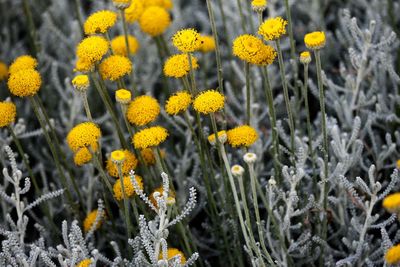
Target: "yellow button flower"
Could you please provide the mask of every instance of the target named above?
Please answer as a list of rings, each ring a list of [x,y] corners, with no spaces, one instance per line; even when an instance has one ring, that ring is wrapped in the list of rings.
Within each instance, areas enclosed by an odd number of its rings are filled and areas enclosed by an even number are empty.
[[[127,111],[126,116],[129,122],[134,125],[139,126],[143,126],[149,123],[155,121],[158,116],[160,112],[160,106],[157,100],[150,96],[144,95],[135,98],[129,105]]]
[[[127,22],[129,23],[133,23],[139,19],[145,10],[143,0],[135,0],[133,1],[132,1],[129,7],[125,9],[125,17]]]
[[[0,127],[5,127],[9,125],[15,121],[16,115],[16,108],[15,103],[3,101],[5,102],[0,102]]]
[[[122,150],[115,150],[111,153],[110,158],[112,162],[117,164],[120,163],[124,162],[126,157],[125,154],[126,153]]]
[[[111,42],[111,47],[115,55],[128,56],[126,45],[126,40],[124,35],[122,35],[115,37]],[[137,39],[133,36],[132,35],[128,35],[129,53],[131,55],[135,55],[139,48],[139,43]]]
[[[75,126],[68,134],[66,139],[68,145],[73,152],[77,152],[81,148],[87,148],[91,147],[92,149],[97,147],[98,140],[101,136],[101,132],[99,127],[95,123],[91,122],[84,122]]]
[[[301,53],[299,59],[302,64],[309,64],[311,61],[312,60],[311,55],[309,51],[305,51]]]
[[[224,103],[225,99],[224,95],[219,92],[215,90],[208,90],[200,93],[195,99],[193,103],[193,106],[196,111],[205,115],[219,111],[224,108]]]
[[[252,6],[253,11],[258,12],[262,12],[266,9],[267,5],[267,0],[253,0],[251,3],[251,8]]]
[[[265,40],[270,41],[276,40],[280,38],[284,35],[286,34],[286,27],[288,22],[282,18],[281,17],[277,17],[275,18],[271,18],[264,21],[260,26],[258,32]]]
[[[201,43],[201,47],[200,45],[199,51],[203,53],[207,53],[210,52],[215,51],[216,46],[214,37],[209,35],[203,35],[200,37]]]
[[[75,266],[78,267],[89,267],[92,262],[92,260],[90,259],[85,259],[81,261]]]
[[[222,144],[224,144],[227,140],[227,133],[224,129],[223,131],[219,131],[217,134],[219,142]],[[216,137],[215,133],[213,133],[209,135],[207,139],[211,145],[216,145]]]
[[[24,55],[17,57],[10,66],[9,68],[9,72],[10,74],[21,70],[30,69],[34,69],[37,67],[38,63],[36,59],[31,56],[27,55]]]
[[[326,40],[325,33],[321,31],[317,31],[315,32],[309,33],[305,35],[304,40],[305,44],[307,48],[312,50],[316,50],[320,49],[324,47],[326,43]]]
[[[107,58],[100,63],[99,70],[101,75],[103,79],[107,79],[113,81],[115,81],[130,73],[132,70],[132,64],[130,60],[126,57],[117,55],[112,55]]]
[[[128,199],[129,198],[133,196],[136,195],[135,189],[130,176],[127,176],[123,177],[123,183],[125,195]],[[120,200],[124,199],[123,191],[122,191],[120,178],[119,179],[115,181],[113,188],[114,195],[115,199]],[[141,176],[135,174],[135,179],[138,184],[140,189],[143,189],[143,180]]]
[[[0,82],[7,79],[9,71],[7,65],[3,62],[0,61]]]
[[[156,126],[148,128],[147,128],[140,131],[135,134],[132,139],[135,148],[138,149],[143,149],[157,146],[165,141],[168,136],[168,131],[164,128],[160,126]]]
[[[171,23],[171,19],[170,15],[167,10],[161,7],[155,6],[151,6],[144,11],[139,20],[139,25],[142,31],[147,34],[153,37],[160,35],[165,32]]]
[[[399,244],[392,247],[386,252],[385,257],[386,262],[392,265],[394,265],[400,263],[400,244]]]
[[[234,40],[232,50],[233,54],[238,57],[242,60],[251,64],[262,65],[267,65],[272,64],[275,59],[277,54],[275,50],[271,46],[263,44],[263,41],[252,35],[246,34],[238,37]]]
[[[121,104],[128,104],[131,100],[131,92],[125,89],[120,89],[116,91],[115,96],[116,101]]]
[[[36,94],[39,90],[41,86],[42,82],[41,78],[40,73],[33,69],[24,69],[16,72],[12,72],[9,78],[8,82],[8,86],[9,90],[13,95],[21,97],[32,96]]]
[[[128,175],[131,170],[135,170],[138,164],[138,161],[136,157],[133,153],[128,150],[124,150],[122,151],[124,154],[125,158],[122,164],[122,175]],[[106,168],[106,169],[109,175],[113,177],[118,177],[118,172],[116,163],[114,163],[112,159],[112,155],[109,155],[111,156],[107,159]]]
[[[75,65],[74,72],[77,72],[88,73],[93,71],[95,66],[93,65],[95,64],[87,60],[78,58],[76,61]]]
[[[89,83],[89,77],[86,75],[76,75],[72,81],[72,84],[75,89],[79,91],[83,92],[87,90],[90,84]]]
[[[169,77],[180,78],[181,78],[186,75],[190,72],[190,66],[188,56],[187,54],[178,54],[172,56],[167,59],[164,65],[163,71],[165,76]],[[192,65],[192,69],[194,70],[198,68],[199,66],[198,67],[197,59],[193,56],[191,56]]]
[[[84,25],[84,31],[86,35],[92,35],[98,33],[106,33],[109,29],[115,25],[117,18],[117,14],[114,12],[107,10],[103,10],[96,12],[89,16],[85,22]]]
[[[156,161],[155,156],[152,149],[150,148],[146,148],[140,151],[141,156],[143,159],[145,164],[149,166],[154,165]]]
[[[178,92],[171,96],[169,98],[166,103],[165,108],[166,112],[170,115],[176,115],[187,110],[190,105],[192,101],[191,95],[187,92],[185,91],[181,91],[183,92]]]
[[[113,3],[116,8],[121,9],[125,9],[130,6],[131,2],[131,0],[113,0]]]
[[[167,253],[168,260],[170,260],[175,257],[180,256],[180,262],[181,264],[185,264],[186,263],[186,259],[183,253],[177,249],[175,248],[168,248]],[[160,253],[159,258],[159,260],[163,259],[163,257],[162,253]]]
[[[194,29],[183,29],[174,34],[172,38],[173,45],[180,51],[184,53],[194,52],[200,48],[201,44],[200,34]]]
[[[99,36],[91,36],[84,39],[78,44],[76,53],[78,58],[82,61],[87,64],[93,64],[99,62],[108,51],[109,47],[108,41],[104,38]]]
[[[88,163],[92,160],[92,154],[88,148],[84,147],[85,148],[81,148],[75,153],[74,158],[74,162],[77,166],[81,166]],[[97,147],[98,147],[96,144],[95,148],[92,149],[95,151],[97,151]]]
[[[83,223],[83,227],[85,232],[87,232],[91,229],[94,224],[95,223],[98,212],[98,210],[96,209],[92,211],[91,211],[86,217]],[[99,229],[101,226],[104,219],[104,215],[103,215],[94,227],[95,230]],[[100,214],[99,216],[101,216]]]
[[[400,211],[400,193],[393,193],[395,194],[391,194],[385,197],[382,203],[383,206],[387,211],[395,213],[396,212]]]
[[[258,138],[258,135],[256,131],[253,127],[247,125],[243,125],[235,128],[228,131],[227,132],[228,143],[233,147],[248,147],[255,143]]]

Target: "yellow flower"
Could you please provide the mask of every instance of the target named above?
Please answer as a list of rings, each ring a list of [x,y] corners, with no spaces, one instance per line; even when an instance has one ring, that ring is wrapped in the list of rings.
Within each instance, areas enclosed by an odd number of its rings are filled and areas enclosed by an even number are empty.
[[[81,72],[85,73],[92,72],[94,69],[94,64],[91,62],[87,60],[81,59],[78,58],[75,65],[74,72]]]
[[[180,262],[181,264],[185,264],[186,263],[186,259],[183,253],[177,249],[175,248],[168,248],[167,253],[168,260],[172,260],[171,259],[180,255],[181,259]],[[159,260],[163,259],[162,251],[159,256]]]
[[[132,64],[130,60],[126,57],[117,55],[112,55],[102,61],[99,67],[100,74],[101,74],[103,79],[107,79],[113,81],[115,81],[130,73],[132,70]]]
[[[107,10],[103,10],[96,12],[89,16],[85,22],[84,25],[84,31],[86,35],[92,35],[98,33],[106,33],[109,29],[115,25],[117,18],[117,14],[114,12]]]
[[[287,21],[280,17],[275,17],[277,18],[271,18],[264,21],[260,26],[258,32],[265,40],[270,41],[276,40],[286,34],[286,29]]]
[[[7,79],[9,71],[8,72],[8,68],[6,64],[0,61],[0,82],[6,79]]]
[[[116,91],[115,96],[116,101],[121,104],[128,104],[131,100],[131,92],[125,89],[120,89]]]
[[[85,232],[87,232],[91,229],[94,224],[95,223],[98,212],[98,210],[96,209],[92,211],[86,216],[86,217],[83,223],[83,227]],[[99,229],[101,227],[103,219],[105,214],[99,214],[100,217],[97,223],[94,227],[95,230]]]
[[[171,19],[170,15],[167,10],[161,7],[155,6],[151,6],[144,11],[139,20],[139,25],[142,31],[147,34],[153,37],[160,35],[165,32],[171,23]]]
[[[140,151],[141,156],[143,159],[145,164],[149,166],[152,165],[154,165],[156,161],[155,156],[152,149],[150,148],[146,148]]]
[[[396,161],[396,165],[397,169],[400,169],[400,159]]]
[[[86,75],[76,75],[72,81],[72,84],[76,90],[83,92],[87,90],[89,86],[89,77]]]
[[[187,54],[179,54],[171,56],[167,59],[164,65],[163,71],[166,76],[169,77],[180,78],[186,75],[190,72],[190,66],[188,56]],[[191,56],[192,66],[193,70],[197,69],[199,67],[197,61],[197,59],[193,56]]]
[[[185,91],[181,91],[183,92],[178,92],[171,96],[169,98],[166,103],[165,108],[166,112],[170,115],[176,115],[187,110],[192,101],[191,95],[187,92]]]
[[[221,144],[224,144],[227,140],[227,132],[224,130],[217,132],[218,139]],[[212,133],[212,134],[208,136],[208,140],[211,145],[215,145],[216,143],[215,133]]]
[[[126,9],[125,10],[125,17],[127,22],[129,23],[133,23],[139,19],[143,13],[144,11],[144,5],[143,0],[132,0],[130,6]]]
[[[42,80],[39,72],[33,69],[24,69],[16,72],[12,72],[8,80],[8,87],[10,91],[13,95],[21,97],[32,96],[36,94],[39,90],[41,86]]]
[[[216,46],[215,44],[215,40],[213,36],[207,35],[201,35],[200,37],[201,43],[201,47],[200,45],[199,51],[203,53],[206,53],[214,51]]]
[[[0,102],[0,127],[5,127],[9,125],[15,121],[16,113],[16,108],[15,103],[3,101],[5,102]]]
[[[81,60],[81,65],[84,61],[86,67],[88,64],[92,65],[95,63],[99,62],[108,51],[109,47],[108,41],[104,38],[99,36],[91,36],[84,39],[78,44],[76,53],[78,58],[78,61]]]
[[[392,265],[400,263],[400,244],[399,244],[392,247],[386,252],[385,257],[386,262]]]
[[[136,194],[135,189],[130,176],[124,176],[123,178],[123,182],[125,194],[125,195],[128,199]],[[123,193],[121,186],[121,182],[119,178],[118,180],[115,181],[113,188],[114,195],[115,199],[120,200],[122,200],[124,196]],[[142,177],[138,175],[135,174],[135,178],[137,183],[138,183],[140,189],[143,189],[143,184]]]
[[[130,6],[131,2],[131,0],[113,0],[113,3],[116,8],[121,9],[125,9]]]
[[[243,125],[227,131],[228,143],[233,147],[248,147],[255,143],[258,138],[258,135],[255,129],[250,126],[246,125]]]
[[[162,186],[157,188],[150,194],[149,199],[153,205],[157,208],[158,206],[157,202],[153,194],[157,192],[161,194],[163,193],[163,188]],[[171,205],[175,204],[175,192],[170,189],[169,190],[167,198],[167,204]]]
[[[125,159],[122,164],[122,175],[128,175],[130,171],[136,169],[137,165],[138,165],[138,161],[136,157],[133,153],[128,150],[123,150],[124,156],[125,154]],[[113,177],[118,177],[118,172],[116,163],[114,163],[112,159],[110,154],[110,156],[107,160],[106,167],[106,169],[109,175]]]
[[[400,211],[400,193],[393,193],[395,194],[391,194],[385,197],[382,203],[383,207],[388,211],[393,213],[396,212]]]
[[[315,32],[309,33],[305,35],[304,40],[305,44],[307,48],[312,50],[316,50],[320,49],[324,47],[326,43],[326,40],[325,33],[321,31],[317,31]]]
[[[174,34],[172,38],[173,45],[180,51],[184,53],[188,53],[193,52],[199,49],[201,45],[200,34],[194,29],[183,29]]]
[[[74,158],[74,162],[77,166],[81,166],[88,163],[92,160],[92,154],[88,148],[84,147],[85,148],[81,148],[75,153]],[[98,146],[96,144],[95,148],[92,149],[95,151],[96,151]]]
[[[139,126],[143,126],[149,123],[155,121],[158,116],[160,112],[160,108],[159,104],[156,99],[150,96],[144,95],[135,98],[129,105],[127,111],[126,116],[129,122],[134,125]]]
[[[38,63],[36,59],[28,55],[24,55],[16,58],[9,68],[9,73],[11,74],[21,70],[30,69],[34,69],[37,67]]]
[[[251,3],[252,9],[256,12],[262,12],[266,9],[267,5],[267,0],[253,0]]]
[[[72,129],[71,129],[66,138],[68,145],[73,152],[77,152],[81,148],[87,148],[91,147],[93,149],[97,147],[98,140],[101,136],[101,132],[99,127],[95,123],[91,122],[84,122],[77,125]]]
[[[195,99],[193,103],[193,106],[196,111],[205,115],[216,112],[224,108],[224,103],[225,99],[224,95],[219,92],[215,90],[208,90],[200,93]]]
[[[168,136],[168,131],[164,128],[160,126],[156,126],[148,128],[147,128],[140,131],[135,134],[132,139],[135,148],[138,149],[144,149],[146,148],[158,146],[160,144],[165,141]]]
[[[171,9],[173,5],[171,0],[142,0],[144,3],[145,8],[152,6],[157,6],[162,7],[166,9]]]
[[[127,53],[125,35],[121,35],[116,37],[111,41],[111,47],[115,55],[128,56]],[[131,35],[128,35],[129,53],[131,55],[137,54],[136,53],[139,48],[139,43],[135,37]]]
[[[312,60],[311,55],[309,51],[305,51],[300,54],[300,58],[299,58],[301,63],[304,64],[309,64],[311,61]]]
[[[246,34],[238,37],[234,40],[232,49],[234,55],[238,57],[242,60],[252,64],[261,65],[267,65],[272,64],[277,54],[275,50],[271,46],[263,44],[263,41],[252,35]]]
[[[89,267],[92,262],[92,260],[90,259],[85,259],[81,261],[75,266],[78,267]]]
[[[124,162],[126,157],[125,156],[125,152],[121,150],[115,150],[111,153],[110,158],[112,162],[117,164],[120,163]]]

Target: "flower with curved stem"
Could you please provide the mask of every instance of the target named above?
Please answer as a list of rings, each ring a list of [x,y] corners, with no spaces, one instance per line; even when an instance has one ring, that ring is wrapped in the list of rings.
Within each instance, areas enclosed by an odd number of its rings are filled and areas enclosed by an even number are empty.
[[[264,21],[260,26],[258,30],[258,34],[260,34],[264,39],[268,41],[272,41],[276,40],[280,38],[284,35],[286,34],[286,27],[288,23],[288,22],[281,17],[274,17],[276,18],[271,18]]]
[[[155,121],[158,116],[160,112],[160,106],[157,100],[152,97],[147,95],[143,95],[135,98],[130,103],[126,112],[126,116],[129,122],[130,123],[137,126],[143,126],[151,122]]]
[[[2,102],[0,102],[0,128],[8,126],[14,122],[16,117],[16,107],[14,103],[6,101]]]
[[[111,40],[111,48],[114,54],[124,56],[128,56],[128,51],[126,43],[125,36],[124,35],[120,35]],[[132,36],[133,35],[129,35],[127,36],[129,47],[129,55],[135,55],[140,47],[139,43],[136,37]]]
[[[185,53],[189,53],[193,52],[197,50],[201,47],[201,40],[200,35],[197,30],[193,29],[183,29],[174,34],[172,38],[172,42],[175,47],[181,52]]]
[[[129,175],[123,177],[123,181],[124,191],[123,189],[122,191],[121,181],[120,179],[116,180],[113,187],[114,197],[119,201],[124,199],[123,191],[125,192],[126,199],[127,198],[129,198],[135,195],[136,195],[135,189],[130,177]],[[135,174],[135,178],[138,185],[139,185],[140,189],[143,189],[143,180],[141,176]]]
[[[143,149],[153,147],[155,147],[164,142],[168,136],[168,131],[164,128],[160,126],[152,126],[154,127],[146,128],[138,132],[133,136],[132,141],[136,149]]]
[[[223,109],[224,108],[225,96],[219,92],[215,90],[208,90],[202,92],[197,96],[193,102],[193,106],[196,111],[205,115],[212,113],[214,113]]]
[[[91,35],[99,33],[105,34],[110,28],[114,26],[117,20],[117,14],[114,12],[107,10],[102,10],[94,13],[89,16],[86,20],[84,24],[84,31],[86,35]]]
[[[190,63],[187,54],[178,54],[172,56],[168,58],[164,64],[163,71],[165,76],[169,77],[180,78],[181,78],[189,74],[190,70]],[[193,56],[191,56],[191,62],[193,71],[199,67],[197,59]]]
[[[24,55],[17,57],[9,67],[8,71],[10,74],[21,70],[30,69],[34,69],[37,67],[38,63],[36,59],[29,55]]]
[[[322,31],[317,31],[315,32],[309,33],[305,35],[304,40],[304,42],[307,48],[313,50],[318,50],[323,48],[326,44],[326,40],[325,33]]]
[[[233,147],[248,147],[255,143],[258,139],[258,135],[256,131],[253,127],[247,125],[243,125],[227,131],[227,138],[228,144],[229,144]]]
[[[177,115],[187,110],[191,103],[192,103],[192,99],[191,95],[187,92],[186,91],[182,91],[176,93],[169,97],[165,105],[165,109],[168,114],[171,115]]]
[[[41,76],[39,72],[33,69],[24,69],[12,73],[9,77],[8,82],[8,87],[10,92],[14,95],[19,97],[23,97],[32,96],[36,95],[39,90],[41,86],[42,82]]]
[[[147,34],[153,37],[159,36],[164,33],[171,23],[171,19],[170,15],[167,10],[161,7],[155,6],[151,6],[144,11],[140,17],[139,21],[139,25],[142,31]]]
[[[138,164],[138,161],[136,157],[133,153],[128,150],[116,150],[123,153],[125,157],[121,166],[121,171],[123,176],[128,175],[131,170],[135,170]],[[106,165],[106,169],[109,175],[113,177],[118,177],[118,170],[117,165],[113,159],[111,154],[107,161]]]
[[[120,79],[124,76],[128,74],[132,71],[132,64],[130,60],[126,57],[117,55],[112,55],[102,61],[99,67],[99,71],[103,79],[107,79],[113,81],[119,80]]]

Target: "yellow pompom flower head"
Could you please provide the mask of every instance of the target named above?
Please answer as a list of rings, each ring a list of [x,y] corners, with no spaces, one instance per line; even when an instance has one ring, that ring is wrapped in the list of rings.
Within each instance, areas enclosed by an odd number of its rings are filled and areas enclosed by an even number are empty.
[[[81,261],[75,266],[77,267],[88,267],[92,264],[92,260],[90,259],[85,259]]]
[[[75,89],[80,92],[84,92],[88,89],[90,84],[89,81],[89,77],[86,75],[76,75],[72,81],[72,84]]]
[[[131,170],[135,170],[138,164],[138,161],[136,157],[133,153],[128,150],[116,150],[123,153],[124,157],[124,159],[121,166],[122,175],[128,175]],[[109,175],[113,177],[118,177],[118,172],[117,165],[115,161],[115,157],[119,155],[114,154],[114,160],[113,158],[113,154],[111,154],[107,161],[106,165],[106,169]]]
[[[151,122],[155,121],[158,116],[160,112],[160,106],[157,100],[150,96],[144,95],[135,98],[129,105],[126,114],[128,121],[132,124],[138,126],[143,126]]]
[[[301,53],[299,59],[302,64],[306,65],[310,63],[312,59],[311,57],[311,53],[309,51],[305,51]]]
[[[156,126],[148,128],[147,128],[140,131],[135,134],[132,139],[135,148],[138,149],[143,149],[148,148],[155,147],[159,145],[165,141],[168,136],[168,131],[164,128],[160,126]]]
[[[74,162],[77,166],[81,166],[88,163],[92,160],[92,154],[88,148],[84,147],[85,148],[80,148],[74,155]],[[97,151],[97,145],[96,144],[92,151]]]
[[[185,54],[179,54],[171,56],[167,59],[164,65],[163,71],[166,77],[167,76],[168,77],[181,78],[189,74],[190,70],[189,57]],[[192,69],[194,70],[198,68],[199,66],[197,62],[197,59],[193,56],[191,56]]]
[[[142,31],[147,34],[153,37],[159,36],[164,33],[171,23],[171,19],[170,15],[167,10],[161,7],[155,6],[151,6],[146,9],[142,14],[139,20],[139,25]]]
[[[203,53],[207,53],[210,52],[215,51],[216,46],[215,44],[215,40],[213,36],[207,35],[202,35],[200,36],[201,46],[199,47],[199,51]]]
[[[84,31],[86,35],[91,35],[99,33],[105,34],[110,28],[114,26],[117,20],[117,14],[114,12],[107,10],[103,10],[94,13],[88,17],[84,24]]]
[[[247,125],[243,125],[235,128],[228,131],[227,132],[228,143],[233,147],[248,147],[255,143],[258,138],[258,135],[256,131],[253,127]]]
[[[267,65],[272,64],[275,59],[277,54],[274,48],[268,45],[264,44],[262,40],[252,35],[245,34],[236,38],[233,43],[232,51],[234,55],[238,57],[242,60],[248,63],[258,65]]]
[[[42,82],[41,76],[39,72],[33,69],[24,69],[16,72],[12,72],[8,80],[8,87],[10,92],[14,95],[20,97],[34,96],[39,90],[41,86]]]
[[[267,0],[254,0],[251,2],[251,6],[253,10],[254,11],[260,13],[264,11],[266,9],[267,5]]]
[[[131,92],[128,90],[124,89],[120,89],[116,91],[115,96],[116,101],[122,105],[127,105],[131,100]]]
[[[146,148],[140,151],[141,156],[143,159],[145,164],[149,166],[154,165],[156,163],[156,159],[153,150],[150,148]],[[160,151],[163,152],[163,150]],[[162,156],[164,155],[162,154],[161,154]]]
[[[399,213],[400,211],[400,193],[393,193],[395,194],[391,194],[385,197],[382,203],[382,205],[388,212],[395,213]]]
[[[125,9],[125,17],[127,22],[129,23],[133,23],[137,21],[141,16],[144,11],[144,4],[142,0],[133,0],[128,8]]]
[[[264,21],[260,26],[258,30],[258,34],[260,34],[264,39],[268,41],[272,41],[276,40],[280,38],[284,35],[286,34],[286,27],[288,23],[288,22],[281,17],[277,17],[275,18],[271,18]]]
[[[224,129],[223,131],[219,131],[217,134],[218,138],[218,142],[221,144],[224,144],[227,140],[227,133]],[[210,135],[209,134],[208,139],[209,142],[212,146],[216,145],[216,134],[214,133]]]
[[[217,112],[224,108],[224,106],[225,96],[219,92],[215,90],[208,90],[200,93],[195,99],[193,103],[193,106],[196,111],[205,115],[209,115],[208,114]]]
[[[5,101],[6,102],[0,102],[0,128],[8,126],[14,122],[16,117],[16,107],[14,103]]]
[[[117,55],[112,55],[101,62],[99,69],[101,75],[103,79],[112,80],[110,81],[115,81],[130,73],[132,70],[132,64],[130,60],[126,57]]]
[[[116,37],[111,41],[111,47],[114,54],[124,56],[128,56],[127,48],[126,44],[125,35],[121,35]],[[139,43],[137,39],[133,36],[132,35],[128,35],[129,55],[135,55],[139,48]]]
[[[201,45],[201,43],[200,34],[194,29],[183,29],[174,34],[172,38],[173,45],[180,51],[184,53],[190,53],[195,51],[199,49]]]
[[[121,180],[119,179],[114,183],[113,190],[115,199],[120,200],[124,199],[124,194],[126,198],[128,198],[132,197],[136,194],[134,185],[131,179],[132,179],[131,176],[124,176],[123,179],[123,189],[122,191]],[[137,184],[138,184],[140,189],[143,189],[143,180],[141,176],[135,174],[134,176]]]
[[[99,127],[95,123],[91,122],[84,122],[75,126],[68,134],[66,139],[68,145],[73,152],[77,152],[81,148],[89,148],[93,150],[98,147],[97,143],[101,136],[101,132]]]
[[[184,265],[186,263],[186,259],[183,253],[177,249],[175,248],[168,248],[167,253],[167,259],[164,260],[169,260],[167,261],[174,259],[178,257],[180,257],[180,264]],[[160,252],[159,259],[160,260],[164,259],[163,258],[162,252],[161,254]]]
[[[5,63],[0,61],[0,82],[7,79],[9,71],[9,70],[6,64]]]
[[[108,51],[109,47],[108,41],[104,38],[99,36],[91,36],[84,39],[78,44],[76,53],[78,58],[77,66],[78,68],[78,63],[87,68],[92,67],[95,63],[99,62]]]
[[[131,3],[131,0],[113,0],[113,4],[117,9],[121,9],[121,10],[125,9],[129,7]]]
[[[400,169],[400,160],[397,160],[396,163],[396,168],[399,169]]]
[[[177,115],[187,110],[192,101],[192,97],[191,96],[188,92],[184,91],[180,92],[178,92],[171,96],[169,98],[166,103],[165,108],[166,112],[170,115]]]
[[[99,213],[100,212],[96,209],[92,211],[86,216],[86,217],[83,223],[83,227],[85,232],[91,231],[92,227],[95,231],[96,230],[100,228],[105,217],[105,212],[103,211]]]
[[[321,31],[317,31],[315,32],[309,33],[305,35],[304,40],[305,44],[308,49],[314,50],[318,50],[323,48],[326,44],[326,40],[325,33]]]
[[[399,264],[400,262],[400,244],[396,244],[398,245],[393,246],[386,252],[385,257],[386,262],[391,265]]]
[[[125,152],[121,150],[116,150],[112,152],[110,156],[111,160],[113,163],[119,165],[117,164],[122,164],[125,160],[126,156],[125,158]]]
[[[27,55],[24,55],[17,57],[10,66],[9,68],[9,72],[10,74],[21,70],[30,69],[34,69],[37,67],[38,63],[36,59],[31,56]]]

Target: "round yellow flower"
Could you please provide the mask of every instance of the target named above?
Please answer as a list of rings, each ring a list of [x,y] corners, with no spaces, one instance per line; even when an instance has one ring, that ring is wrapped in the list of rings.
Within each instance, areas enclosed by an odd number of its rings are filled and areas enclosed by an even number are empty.
[[[139,126],[143,126],[149,123],[155,121],[158,116],[160,112],[160,106],[157,100],[150,96],[144,95],[135,98],[129,105],[127,111],[126,116],[129,122],[134,125]]]
[[[320,49],[324,47],[326,43],[326,40],[325,33],[321,31],[317,31],[315,32],[309,33],[305,35],[304,40],[305,44],[307,48],[312,50],[316,50]]]
[[[109,47],[108,41],[104,38],[99,36],[91,36],[84,39],[78,44],[76,53],[78,58],[78,62],[80,59],[80,64],[84,63],[86,67],[91,66],[95,63],[99,62],[108,51]]]
[[[252,35],[246,34],[238,37],[234,40],[232,50],[234,55],[238,57],[242,60],[252,64],[261,65],[267,65],[272,64],[277,54],[275,50],[270,46],[263,43],[263,41]]]
[[[163,193],[163,188],[162,186],[157,188],[150,194],[149,198],[150,202],[157,208],[158,206],[157,202],[153,194],[157,192],[161,194]],[[175,204],[175,192],[170,189],[169,190],[167,200],[167,204],[169,204],[170,205]]]
[[[125,9],[125,17],[127,22],[129,23],[133,23],[139,19],[143,13],[145,8],[144,9],[144,5],[143,0],[133,0],[128,8]]]
[[[84,31],[86,35],[92,35],[98,33],[106,33],[109,29],[115,25],[117,18],[117,14],[114,12],[107,10],[103,10],[96,12],[89,16],[85,22],[84,25]]]
[[[110,158],[112,162],[117,164],[120,163],[124,162],[126,157],[125,156],[125,152],[121,150],[115,150],[110,154]]]
[[[392,212],[396,212],[400,211],[400,193],[393,193],[395,194],[391,194],[385,197],[382,203],[383,206],[387,211]]]
[[[174,34],[172,38],[173,45],[180,51],[184,53],[188,53],[193,52],[199,49],[201,45],[201,43],[200,34],[194,29],[183,29]]]
[[[76,75],[72,81],[72,84],[75,89],[79,91],[83,92],[87,90],[89,86],[89,77],[86,75]]]
[[[9,73],[11,74],[18,71],[28,69],[34,69],[37,67],[38,63],[36,59],[28,55],[24,55],[16,58],[9,68]]]
[[[124,176],[123,178],[123,182],[125,194],[125,195],[128,199],[136,194],[135,189],[130,176]],[[120,179],[119,179],[115,181],[113,188],[114,195],[115,199],[119,200],[119,201],[123,199],[124,195],[121,187],[121,183]],[[141,176],[135,174],[135,178],[137,183],[138,183],[140,189],[143,189],[143,181]]]
[[[116,101],[121,104],[128,104],[131,100],[131,92],[125,89],[120,89],[116,91],[115,96]]]
[[[0,82],[7,79],[9,71],[7,65],[4,63],[0,61]]]
[[[78,58],[75,65],[74,72],[79,72],[88,73],[93,71],[94,69],[94,64],[92,62],[82,59],[80,59]]]
[[[227,140],[227,132],[224,130],[217,132],[218,139],[221,144],[224,144]],[[208,140],[211,145],[215,145],[216,143],[216,138],[215,133],[212,133],[212,134],[208,136]]]
[[[75,153],[74,158],[74,162],[77,166],[81,166],[88,163],[92,160],[92,154],[88,148],[84,147],[85,148],[81,148]],[[92,149],[95,151],[97,151],[97,147],[98,147],[96,144],[95,148]]]
[[[149,166],[154,165],[156,161],[155,156],[152,149],[150,148],[146,148],[140,151],[141,156],[143,159],[145,164]]]
[[[99,67],[99,70],[101,75],[103,79],[107,79],[113,81],[115,81],[130,73],[132,70],[132,64],[130,60],[126,57],[117,55],[111,55],[111,56],[102,61]]]
[[[3,101],[5,102],[0,102],[0,127],[5,127],[9,125],[15,121],[16,113],[16,108],[15,103]]]
[[[309,51],[305,51],[300,54],[300,58],[299,58],[301,63],[304,64],[309,64],[311,61],[312,60],[311,55]]]
[[[215,90],[208,90],[200,93],[195,99],[193,103],[193,106],[196,111],[205,115],[216,112],[220,110],[224,107],[225,96],[219,92]]]
[[[171,19],[170,15],[167,10],[161,7],[155,6],[151,6],[144,11],[139,20],[139,25],[142,31],[147,34],[153,37],[160,35],[165,32],[171,23]]]
[[[251,3],[251,4],[253,11],[258,12],[262,12],[266,9],[267,5],[267,0],[253,0]]]
[[[281,17],[277,17],[275,18],[271,18],[264,21],[260,26],[258,32],[265,40],[270,41],[276,40],[286,34],[286,27],[288,22]]]
[[[126,46],[126,42],[124,34],[116,37],[111,41],[111,47],[115,55],[128,56]],[[129,53],[131,55],[135,55],[139,48],[139,43],[137,39],[133,36],[132,35],[128,35]]]
[[[176,115],[187,110],[192,101],[191,95],[187,92],[185,91],[181,91],[183,92],[178,92],[171,96],[169,98],[166,103],[165,108],[166,112],[170,115]]]
[[[400,169],[400,160],[397,160],[396,163],[396,168],[399,169]]]
[[[125,159],[122,164],[122,174],[123,176],[128,175],[131,170],[135,170],[138,164],[138,161],[136,157],[133,153],[128,150],[123,150],[125,157]],[[106,169],[109,175],[113,177],[118,177],[118,172],[116,163],[114,163],[112,159],[110,154],[110,156],[107,160],[106,167]]]
[[[400,244],[399,244],[392,247],[386,252],[385,257],[386,262],[392,265],[400,263]]]
[[[33,69],[24,69],[16,72],[12,72],[8,80],[8,86],[9,90],[13,95],[21,97],[32,96],[36,94],[39,90],[41,86],[42,82],[41,78],[40,73]]]
[[[132,139],[135,148],[138,149],[144,149],[146,148],[158,146],[160,144],[165,141],[168,136],[168,131],[164,128],[160,126],[156,126],[148,128],[147,128],[140,131],[135,134]]]
[[[190,66],[188,56],[187,54],[178,54],[172,56],[168,58],[164,64],[163,73],[168,77],[181,78],[186,75],[190,72]],[[197,58],[193,56],[191,56],[192,65],[192,69],[194,70],[198,68]]]
[[[121,9],[125,9],[130,6],[131,2],[131,0],[113,0],[113,3],[116,8]]]
[[[86,217],[83,223],[83,227],[85,232],[88,232],[92,227],[96,220],[97,214],[98,214],[98,210],[96,209],[92,211],[86,216]],[[95,231],[96,230],[100,228],[102,224],[102,220],[104,219],[104,213],[100,219],[94,227]]]
[[[180,255],[181,260],[180,261],[181,264],[185,264],[186,263],[186,259],[183,253],[177,249],[175,248],[168,248],[167,253],[168,260],[170,260],[175,257],[179,255]],[[163,259],[162,251],[159,256],[159,260]]]
[[[258,138],[258,135],[255,129],[250,126],[246,125],[243,125],[227,131],[228,143],[233,147],[248,147],[255,143]]]
[[[92,261],[91,259],[85,259],[81,261],[75,266],[78,267],[89,267],[91,265]]]
[[[201,43],[201,47],[200,45],[199,51],[203,53],[207,53],[210,52],[215,51],[216,46],[214,37],[209,35],[203,35],[200,37]]]
[[[99,127],[95,123],[91,122],[84,122],[77,125],[72,129],[71,129],[66,138],[67,143],[70,148],[73,152],[77,152],[81,148],[88,148],[89,146],[93,149],[97,147],[98,140],[101,136],[101,132]]]

